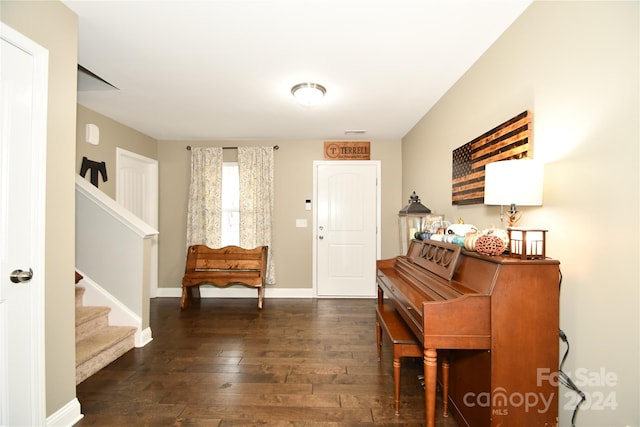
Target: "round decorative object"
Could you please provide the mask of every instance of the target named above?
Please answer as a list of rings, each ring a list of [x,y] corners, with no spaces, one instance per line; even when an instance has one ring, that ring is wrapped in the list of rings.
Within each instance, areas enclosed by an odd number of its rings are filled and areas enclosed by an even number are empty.
[[[480,234],[478,233],[468,233],[465,238],[464,242],[464,246],[466,250],[471,251],[475,251],[475,247],[477,242],[477,240],[480,236]]]
[[[465,237],[466,236],[462,236],[456,235],[453,238],[452,243],[464,247]]]
[[[506,249],[509,245],[509,236],[507,230],[501,229],[495,229],[492,233],[500,237],[505,243],[505,247]]]
[[[509,246],[509,236],[507,230],[501,229],[496,229],[496,228],[492,226],[491,228],[482,230],[481,234],[494,235],[496,235],[500,237],[505,243],[505,248]]]
[[[475,250],[480,254],[493,256],[502,254],[506,248],[506,245],[503,239],[499,236],[492,234],[485,235],[481,235],[476,241]]]

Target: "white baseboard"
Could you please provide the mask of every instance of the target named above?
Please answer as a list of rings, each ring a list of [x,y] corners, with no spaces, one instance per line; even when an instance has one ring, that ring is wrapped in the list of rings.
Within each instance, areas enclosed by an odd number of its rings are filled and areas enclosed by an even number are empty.
[[[150,326],[142,331],[137,332],[135,338],[135,347],[139,348],[144,346],[153,340],[152,336],[152,332]]]
[[[217,287],[208,285],[204,285],[200,286],[201,298],[258,298],[257,289],[241,286]],[[265,299],[272,298],[316,298],[313,288],[273,288],[265,287]],[[182,291],[181,287],[158,287],[157,297],[181,297]]]
[[[46,419],[46,427],[71,427],[85,416],[81,413],[81,408],[80,403],[77,398],[75,398]]]

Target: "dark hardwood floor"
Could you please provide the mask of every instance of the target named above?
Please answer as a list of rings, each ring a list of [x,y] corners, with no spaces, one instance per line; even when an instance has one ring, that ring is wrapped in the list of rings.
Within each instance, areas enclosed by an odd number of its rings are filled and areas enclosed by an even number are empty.
[[[422,373],[421,359],[402,359],[401,414],[395,417],[391,350],[387,342],[383,343],[382,361],[378,363],[376,350],[374,299],[266,299],[264,310],[257,310],[256,299],[203,299],[201,304],[181,311],[178,298],[159,298],[151,300],[150,321],[154,339],[146,347],[134,349],[76,387],[84,418],[75,426],[337,426],[424,425],[424,393],[418,378]],[[457,427],[452,417],[443,418],[439,401],[436,424],[440,427]]]

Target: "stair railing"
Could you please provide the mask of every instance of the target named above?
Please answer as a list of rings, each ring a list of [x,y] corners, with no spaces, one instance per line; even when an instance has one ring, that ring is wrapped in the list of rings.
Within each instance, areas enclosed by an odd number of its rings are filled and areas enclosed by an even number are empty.
[[[152,240],[157,238],[158,231],[153,228],[78,175],[76,175],[76,268],[84,277],[84,282],[90,285],[85,294],[88,299],[99,299],[100,305],[109,305],[112,309],[109,320],[113,325],[129,325],[138,327],[136,335],[136,347],[141,347],[151,340],[151,331],[149,325],[149,314],[151,250]],[[96,302],[86,301],[92,305]]]

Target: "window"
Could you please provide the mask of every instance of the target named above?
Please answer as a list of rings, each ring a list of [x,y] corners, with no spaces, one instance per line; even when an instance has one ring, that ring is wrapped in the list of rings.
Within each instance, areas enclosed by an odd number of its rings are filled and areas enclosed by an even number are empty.
[[[239,183],[238,162],[224,162],[222,174],[222,197],[221,242],[222,246],[234,245],[239,246]]]

